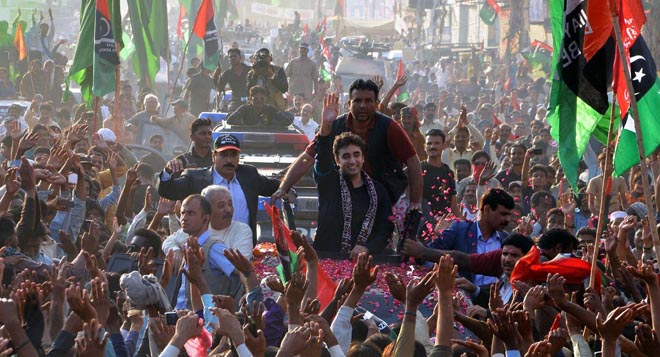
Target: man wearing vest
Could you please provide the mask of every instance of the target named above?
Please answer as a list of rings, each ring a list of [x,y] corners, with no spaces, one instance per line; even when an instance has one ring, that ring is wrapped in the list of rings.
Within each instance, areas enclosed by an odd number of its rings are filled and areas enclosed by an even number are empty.
[[[334,138],[344,132],[352,132],[364,140],[367,146],[365,156],[364,169],[368,175],[385,186],[393,204],[397,202],[409,183],[410,187],[410,203],[409,210],[421,209],[422,183],[421,165],[414,147],[402,127],[391,118],[377,111],[379,87],[371,80],[358,79],[352,83],[349,89],[350,101],[350,112],[339,116],[339,106],[335,94],[330,94],[324,99],[324,103],[321,128],[318,135],[329,136],[329,142],[334,142]],[[288,171],[278,190],[272,195],[272,199],[283,198],[291,188],[314,164],[314,159],[317,136],[297,159]],[[407,166],[407,177],[403,170],[403,165]]]
[[[201,247],[205,258],[202,268],[204,279],[213,294],[230,295],[238,302],[245,291],[237,271],[232,263],[225,257],[224,251],[228,248],[216,235],[212,235],[209,226],[212,215],[211,203],[204,196],[197,194],[192,194],[183,201],[181,209],[181,224],[183,231]],[[176,309],[191,309],[190,286],[184,275],[178,277],[181,281],[176,300]]]

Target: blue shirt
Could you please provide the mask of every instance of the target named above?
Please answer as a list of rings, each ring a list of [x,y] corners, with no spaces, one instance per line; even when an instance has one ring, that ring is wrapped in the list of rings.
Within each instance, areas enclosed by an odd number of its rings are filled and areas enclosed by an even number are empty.
[[[234,209],[233,220],[241,222],[249,225],[249,212],[245,195],[239,182],[237,179],[236,175],[229,181],[222,177],[214,168],[212,169],[213,175],[213,183],[227,188],[231,192],[232,202]]]
[[[496,250],[501,248],[501,238],[498,231],[494,232],[490,238],[486,240],[483,235],[480,229],[478,222],[476,222],[477,230],[477,245],[476,254],[483,254],[491,251]],[[493,284],[499,280],[495,277],[486,276],[479,274],[475,274],[473,282],[478,286]]]
[[[209,259],[209,265],[212,271],[216,274],[223,274],[227,276],[231,275],[235,269],[233,265],[223,254],[227,248],[222,242],[217,242],[212,245],[206,258]],[[182,282],[177,297],[176,309],[187,309],[186,292],[186,279],[185,275],[181,275]],[[210,236],[210,231],[208,230],[198,237],[198,243],[201,248]]]

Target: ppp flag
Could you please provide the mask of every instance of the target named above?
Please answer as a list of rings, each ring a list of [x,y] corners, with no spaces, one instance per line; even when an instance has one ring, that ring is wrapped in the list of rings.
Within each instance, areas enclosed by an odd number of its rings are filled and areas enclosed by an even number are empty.
[[[116,44],[113,33],[112,23],[108,4],[108,0],[96,0],[95,22],[94,33],[94,44],[93,77],[92,93],[96,96],[101,97],[115,90],[116,78],[115,74],[116,66],[119,65],[119,59]]]
[[[204,67],[210,70],[214,70],[217,66],[219,55],[219,46],[216,27],[214,17],[214,7],[213,0],[203,0],[196,17],[193,28],[193,33],[204,40]]]

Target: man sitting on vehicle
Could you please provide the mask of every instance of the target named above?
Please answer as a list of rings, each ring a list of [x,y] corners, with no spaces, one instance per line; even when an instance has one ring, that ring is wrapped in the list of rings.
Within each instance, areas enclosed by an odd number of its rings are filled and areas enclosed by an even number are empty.
[[[227,123],[231,125],[238,125],[255,126],[259,125],[266,126],[288,126],[292,124],[294,118],[291,114],[282,111],[276,107],[265,103],[267,98],[268,92],[264,87],[255,84],[249,91],[251,103],[243,105],[227,117]]]

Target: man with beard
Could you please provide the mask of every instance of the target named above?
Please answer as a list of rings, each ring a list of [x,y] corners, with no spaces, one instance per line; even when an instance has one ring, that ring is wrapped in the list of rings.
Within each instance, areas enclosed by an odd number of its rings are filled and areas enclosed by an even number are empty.
[[[456,220],[427,246],[415,240],[406,240],[404,243],[403,254],[431,261],[438,261],[445,250],[456,250],[467,254],[478,253],[486,253],[501,248],[502,241],[509,235],[504,230],[508,225],[511,218],[511,212],[515,205],[513,198],[502,189],[490,189],[481,199],[478,221]],[[477,274],[472,281],[478,285],[495,283],[497,279]],[[472,278],[472,272],[463,269],[459,272],[464,276]]]
[[[173,178],[174,174],[181,172],[182,168],[176,160],[169,161],[160,175],[158,191],[161,196],[171,200],[181,200],[192,194],[198,193],[208,186],[213,184],[226,187],[230,191],[234,208],[233,219],[248,224],[252,230],[253,241],[256,245],[256,218],[258,207],[258,196],[271,196],[279,186],[279,181],[260,175],[254,166],[239,163],[240,144],[237,138],[229,134],[225,134],[218,137],[214,143],[214,150],[212,154],[213,164],[210,168],[198,169],[190,169],[183,171],[180,177]]]
[[[401,123],[404,130],[413,144],[420,160],[426,160],[426,154],[424,146],[424,137],[420,130],[420,125],[419,121],[417,117],[417,110],[413,107],[408,106],[401,109],[400,113]]]
[[[322,123],[318,136],[330,135],[331,140],[342,133],[349,131],[358,135],[367,145],[364,167],[365,172],[377,181],[384,185],[390,197],[390,202],[397,202],[409,183],[410,189],[410,210],[421,209],[422,187],[421,165],[414,148],[401,126],[388,117],[376,111],[378,103],[378,85],[370,80],[358,79],[352,83],[349,89],[350,103],[349,113],[339,116],[339,99],[335,94],[329,95],[325,98],[322,119]],[[283,198],[294,184],[299,181],[314,164],[316,138],[299,157],[289,169],[279,189],[273,194],[272,199]],[[402,169],[404,164],[407,168],[407,178]]]

